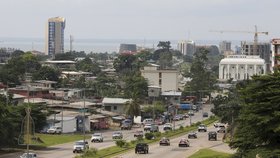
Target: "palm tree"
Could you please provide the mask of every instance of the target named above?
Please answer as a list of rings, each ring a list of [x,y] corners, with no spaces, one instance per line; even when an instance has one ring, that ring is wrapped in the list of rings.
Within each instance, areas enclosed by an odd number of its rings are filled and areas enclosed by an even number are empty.
[[[125,107],[125,114],[130,117],[133,118],[135,117],[133,116],[140,116],[141,111],[140,106],[139,100],[137,99],[133,99],[133,100],[126,102]]]

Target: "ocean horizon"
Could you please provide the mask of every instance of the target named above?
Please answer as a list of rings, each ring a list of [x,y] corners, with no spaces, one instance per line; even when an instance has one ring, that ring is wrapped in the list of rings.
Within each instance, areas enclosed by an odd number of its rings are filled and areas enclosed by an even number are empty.
[[[98,53],[103,53],[107,52],[110,53],[114,52],[118,52],[118,51],[120,44],[135,44],[139,47],[154,48],[156,48],[159,41],[169,41],[171,42],[171,46],[173,49],[177,49],[177,43],[181,40],[168,40],[152,39],[146,40],[148,39],[75,39],[72,43],[72,50],[77,51],[85,51],[85,53],[91,53],[89,52]],[[18,49],[24,51],[29,51],[34,50],[42,52],[46,51],[45,50],[45,40],[40,38],[0,38],[0,48],[13,48]],[[195,41],[196,45],[217,45],[218,47],[220,41],[222,40],[197,40]],[[64,51],[66,52],[70,50],[70,41],[69,39],[65,39],[64,46]],[[235,45],[240,45],[240,41],[234,40],[227,40],[232,42],[232,47],[237,46]]]

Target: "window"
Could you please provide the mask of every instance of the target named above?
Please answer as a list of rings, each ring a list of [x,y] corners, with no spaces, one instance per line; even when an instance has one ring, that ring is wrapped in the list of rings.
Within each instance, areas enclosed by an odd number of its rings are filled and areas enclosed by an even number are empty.
[[[114,106],[113,109],[116,110],[117,110],[117,106]]]
[[[159,80],[159,84],[161,87],[162,83],[162,80],[160,78]]]
[[[162,73],[160,71],[159,76],[159,78],[162,78]]]

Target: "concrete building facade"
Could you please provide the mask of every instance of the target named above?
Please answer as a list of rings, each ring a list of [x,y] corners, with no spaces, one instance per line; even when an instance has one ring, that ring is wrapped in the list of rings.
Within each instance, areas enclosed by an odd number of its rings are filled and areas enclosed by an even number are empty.
[[[228,56],[228,57],[221,60],[219,64],[219,80],[221,81],[225,81],[231,79],[235,80],[234,81],[250,79],[254,75],[261,75],[266,73],[265,61],[258,56],[235,55],[234,55],[230,56]]]
[[[226,52],[230,52],[231,50],[231,42],[229,41],[223,41],[219,43],[219,49],[221,54],[224,54]]]
[[[61,17],[54,17],[49,19],[48,20],[48,21],[46,29],[46,51],[45,54],[53,57],[56,55],[54,54],[63,53],[64,51],[64,31],[66,22],[65,18]]]
[[[280,61],[276,58],[279,58],[280,56],[280,39],[272,39],[271,42],[271,54],[272,52],[271,61],[272,61],[270,69],[272,73],[274,70],[274,68],[279,68],[280,64]]]
[[[265,60],[266,67],[266,71],[268,72],[270,71],[271,63],[272,63],[271,58],[271,44],[269,43],[258,43],[257,46],[257,52],[254,52],[254,43],[252,42],[248,42],[245,41],[241,42],[241,51],[243,55],[259,55],[260,57],[261,58]]]
[[[178,80],[179,72],[178,70],[170,69],[159,69],[159,66],[157,65],[152,64],[150,65],[145,67],[141,70],[141,74],[144,78],[148,80],[148,84],[152,86],[156,86],[160,87],[162,92],[167,91],[177,91],[178,89],[178,85],[179,81]]]
[[[195,44],[195,42],[193,41],[189,41],[191,40],[187,41],[183,40],[183,41],[178,42],[177,49],[184,55],[193,56],[193,53],[194,55],[196,49]]]

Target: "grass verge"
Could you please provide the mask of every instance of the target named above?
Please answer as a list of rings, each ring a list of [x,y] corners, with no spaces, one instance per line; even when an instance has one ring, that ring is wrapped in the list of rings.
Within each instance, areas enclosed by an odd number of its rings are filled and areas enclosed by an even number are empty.
[[[34,144],[42,147],[46,147],[55,145],[62,144],[79,140],[81,140],[83,139],[83,135],[79,134],[62,134],[58,135],[44,134],[36,134],[36,136],[38,139],[38,141]],[[86,139],[90,138],[91,137],[86,135]]]
[[[130,142],[128,142],[126,146],[122,148],[117,146],[114,146],[103,149],[96,151],[97,150],[92,151],[90,150],[86,153],[83,156],[83,158],[109,158],[129,151],[130,150],[134,149],[135,145],[138,142],[134,140]],[[171,138],[177,136],[183,135],[191,131],[196,130],[198,125],[202,123],[206,125],[209,125],[216,121],[218,119],[215,117],[210,117],[210,118],[201,122],[198,122],[194,124],[191,126],[189,126],[177,129],[176,130],[162,133],[156,133],[156,138],[151,140],[144,139],[143,141],[150,144],[153,143],[158,143],[161,137],[166,137]],[[81,158],[82,156],[76,156],[76,158]]]
[[[210,149],[202,149],[200,150],[194,154],[189,157],[190,158],[230,158],[231,156],[231,154],[225,153],[214,151]]]

